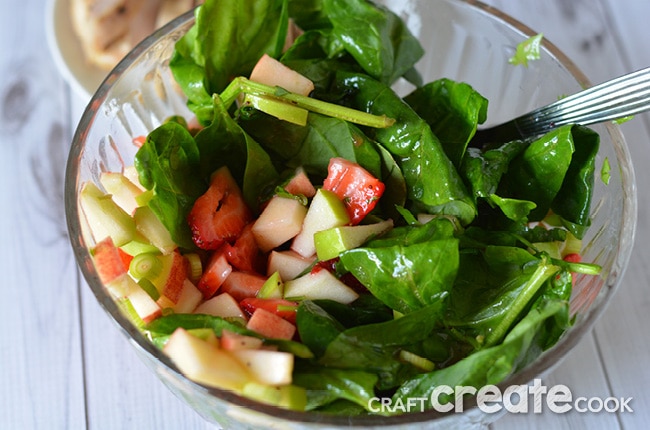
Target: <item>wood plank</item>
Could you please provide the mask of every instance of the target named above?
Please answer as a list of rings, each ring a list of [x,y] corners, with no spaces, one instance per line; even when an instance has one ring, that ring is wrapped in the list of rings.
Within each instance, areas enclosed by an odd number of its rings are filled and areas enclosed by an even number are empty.
[[[0,250],[0,272],[2,276],[2,307],[0,323],[4,329],[0,341],[0,420],[8,428],[25,429],[50,428],[54,429],[85,428],[83,369],[76,270],[67,236],[63,208],[63,175],[69,140],[68,102],[65,96],[65,87],[50,58],[44,42],[45,36],[42,23],[43,1],[21,3],[21,7],[6,8],[0,16],[0,38],[4,46],[0,53],[0,143],[0,232],[4,245]]]
[[[195,429],[208,429],[213,428],[188,406],[173,395],[141,361],[125,337],[99,306],[89,287],[84,283],[82,290],[84,336],[84,352],[86,359],[87,410],[89,429],[147,428],[170,429],[190,428]]]

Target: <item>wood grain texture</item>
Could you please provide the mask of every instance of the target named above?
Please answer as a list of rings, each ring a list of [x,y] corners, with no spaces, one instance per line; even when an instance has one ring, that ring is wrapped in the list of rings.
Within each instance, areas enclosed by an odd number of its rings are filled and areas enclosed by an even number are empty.
[[[78,272],[68,243],[62,203],[64,166],[70,139],[87,101],[79,99],[61,79],[48,52],[43,23],[44,0],[24,0],[19,7],[3,6],[0,21],[0,143],[0,233],[5,245],[0,251],[1,326],[5,328],[0,344],[0,429],[213,429],[171,393],[149,372],[96,302]],[[643,429],[650,421],[650,395],[649,344],[644,341],[650,329],[650,301],[647,289],[650,282],[650,196],[643,192],[650,179],[650,150],[650,123],[648,113],[622,125],[635,164],[639,195],[639,218],[636,245],[621,288],[595,328],[562,363],[542,379],[547,385],[566,384],[576,396],[633,397],[633,413],[613,414],[544,414],[507,415],[492,425],[492,429],[616,429]],[[593,83],[647,66],[650,61],[649,1],[621,0],[484,0],[541,33],[568,55]]]

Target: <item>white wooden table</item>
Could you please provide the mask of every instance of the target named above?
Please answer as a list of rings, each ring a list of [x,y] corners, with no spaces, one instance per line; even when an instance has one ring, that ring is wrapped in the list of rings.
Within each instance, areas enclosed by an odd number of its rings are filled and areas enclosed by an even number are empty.
[[[57,72],[45,42],[44,0],[0,1],[0,237],[3,243],[0,253],[0,429],[190,429],[212,428],[150,374],[96,303],[76,268],[66,233],[63,203],[63,176],[69,142],[86,101],[75,95]],[[621,289],[593,331],[544,382],[569,386],[575,396],[632,397],[632,413],[588,413],[508,415],[493,425],[493,429],[524,428],[580,429],[647,428],[650,423],[650,300],[647,292],[650,284],[650,195],[645,188],[650,179],[650,116],[642,114],[622,126],[636,166],[639,195],[639,215],[636,245]],[[545,36],[572,58],[593,83],[650,65],[650,0],[488,0]]]

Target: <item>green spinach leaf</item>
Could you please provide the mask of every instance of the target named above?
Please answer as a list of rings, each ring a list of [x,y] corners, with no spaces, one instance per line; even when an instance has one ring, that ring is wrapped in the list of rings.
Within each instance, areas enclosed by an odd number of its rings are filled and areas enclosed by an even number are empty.
[[[476,207],[461,178],[427,123],[422,119],[396,94],[387,86],[367,76],[339,72],[337,76],[338,91],[349,94],[348,100],[353,107],[378,115],[385,115],[396,120],[395,125],[386,128],[367,130],[368,136],[384,146],[396,159],[401,168],[409,191],[408,196],[411,202],[432,213],[454,215],[467,225],[476,216]]]
[[[147,137],[146,141],[136,154],[134,163],[139,175],[140,181],[144,187],[155,192],[147,204],[170,233],[172,238],[181,248],[190,249],[195,248],[191,238],[191,232],[186,222],[187,215],[191,209],[194,202],[207,188],[207,183],[195,174],[199,170],[200,160],[199,150],[193,137],[185,127],[176,122],[171,121],[164,124],[152,131]]]
[[[461,165],[468,143],[475,134],[478,125],[485,122],[487,115],[488,101],[468,84],[443,78],[420,87],[403,99],[428,123],[434,133],[440,141],[446,154],[457,168]]]

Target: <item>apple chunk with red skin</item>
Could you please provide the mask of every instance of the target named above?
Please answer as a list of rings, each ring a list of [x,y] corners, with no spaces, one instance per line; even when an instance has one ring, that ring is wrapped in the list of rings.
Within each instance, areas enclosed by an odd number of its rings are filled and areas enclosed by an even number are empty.
[[[300,233],[308,209],[296,199],[278,196],[274,196],[270,200],[267,205],[253,225],[252,232],[259,247],[263,252],[267,252],[279,246],[293,238]]]
[[[314,90],[314,85],[312,81],[273,58],[265,53],[258,61],[254,67],[250,75],[250,80],[259,83],[271,86],[278,86],[288,91],[307,96]]]
[[[240,301],[247,297],[255,297],[258,293],[266,281],[265,277],[256,273],[242,272],[234,271],[226,278],[221,288],[221,292],[229,293],[235,300]]]
[[[228,352],[220,349],[211,343],[194,336],[182,328],[178,328],[172,334],[163,349],[180,371],[193,381],[210,386],[240,392],[245,385],[253,380],[252,376],[245,366]]]
[[[108,284],[117,278],[126,274],[128,269],[125,265],[117,247],[114,245],[113,240],[109,237],[107,237],[95,245],[92,250],[92,256],[95,268],[102,284]]]
[[[159,274],[151,279],[149,279],[156,288],[160,294],[168,298],[172,303],[177,304],[183,290],[183,286],[184,282],[188,277],[189,264],[184,256],[177,250],[169,254],[158,256],[162,263],[162,268]]]
[[[226,248],[223,246],[211,255],[198,283],[197,286],[202,293],[205,299],[211,298],[221,286],[229,275],[232,273],[233,269],[231,265],[227,260],[226,252]]]
[[[292,339],[296,331],[296,326],[279,316],[262,308],[256,308],[247,324],[247,329],[254,331],[268,338],[287,339]]]
[[[151,321],[162,314],[161,308],[128,274],[118,248],[113,243],[112,238],[108,237],[96,245],[92,251],[92,256],[94,264],[100,280],[112,295],[117,298],[128,298],[139,317],[146,323]]]
[[[220,340],[220,344],[223,349],[228,350],[253,349],[260,349],[263,344],[263,340],[259,338],[245,335],[237,333],[224,329],[221,334]]]

